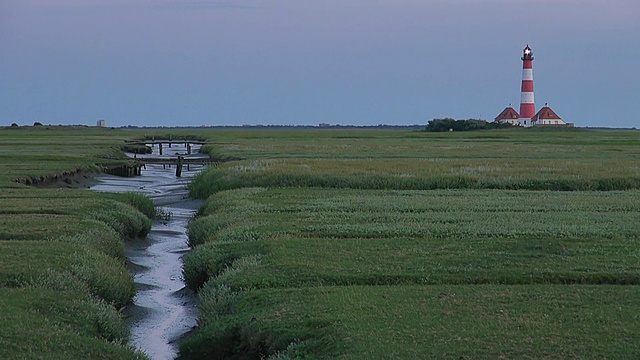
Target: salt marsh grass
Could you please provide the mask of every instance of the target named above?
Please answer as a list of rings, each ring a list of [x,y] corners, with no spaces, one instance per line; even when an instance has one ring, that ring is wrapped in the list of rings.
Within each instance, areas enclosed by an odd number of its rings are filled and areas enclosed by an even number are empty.
[[[392,131],[307,131],[230,133],[236,142],[208,146],[220,153],[231,154],[244,160],[221,164],[216,168],[197,177],[191,185],[192,195],[204,197],[221,190],[256,186],[273,187],[280,186],[423,190],[450,188],[554,190],[623,190],[640,188],[639,141],[638,132],[622,131],[603,132],[580,130],[553,131],[529,129],[515,129],[493,132],[444,134]]]
[[[39,287],[23,287],[21,288],[0,288],[0,307],[3,311],[2,324],[0,328],[0,358],[7,359],[42,358],[78,358],[91,359],[107,357],[125,359],[146,359],[144,355],[125,344],[128,334],[122,323],[120,314],[111,306],[75,290],[51,290]]]
[[[192,251],[185,259],[184,275],[189,286],[200,291],[202,313],[196,333],[181,345],[182,358],[382,358],[637,358],[640,233],[636,224],[640,207],[640,133],[633,131],[591,131],[576,129],[518,129],[461,133],[434,133],[377,129],[264,129],[205,129],[197,135],[216,142],[201,149],[220,164],[198,176],[190,188],[192,195],[209,199],[189,228]],[[163,131],[44,127],[0,130],[0,161],[5,171],[0,175],[0,307],[4,310],[0,332],[0,358],[19,358],[23,353],[58,358],[136,358],[142,355],[121,344],[127,339],[117,308],[132,300],[132,280],[124,270],[122,236],[144,235],[150,214],[158,215],[147,200],[136,195],[101,195],[79,190],[32,189],[13,181],[18,178],[47,178],[70,170],[97,171],[102,163],[123,161],[122,140],[163,135]]]
[[[200,290],[202,300],[200,325],[195,335],[180,346],[183,358],[205,358],[238,355],[279,359],[298,358],[545,358],[634,357],[638,354],[636,329],[640,327],[635,299],[640,283],[640,232],[636,224],[640,207],[639,132],[515,129],[503,131],[435,134],[368,130],[292,131],[228,131],[230,143],[212,145],[216,153],[245,160],[224,163],[200,175],[191,185],[191,194],[209,199],[188,231],[193,250],[185,259],[184,275],[189,286]]]
[[[636,313],[639,309],[636,299],[640,293],[638,287],[595,286],[521,285],[508,286],[486,285],[397,285],[393,286],[342,286],[265,289],[236,293],[228,289],[215,293],[215,300],[207,303],[219,317],[208,320],[196,335],[187,341],[182,348],[186,357],[209,358],[224,356],[223,349],[230,345],[254,356],[271,352],[276,359],[309,358],[328,359],[381,358],[423,359],[436,358],[601,358],[633,358],[637,353],[635,339],[639,336]]]
[[[91,173],[100,171],[98,164],[121,161],[124,155],[119,150],[121,141],[128,136],[122,132],[105,128],[44,127],[0,129],[0,162],[2,169],[0,176],[0,307],[3,313],[0,328],[0,359],[40,358],[113,358],[144,359],[144,355],[126,345],[128,332],[119,309],[132,302],[135,291],[132,277],[125,268],[124,241],[126,237],[146,235],[151,221],[137,210],[150,211],[150,200],[137,195],[106,195],[79,189],[44,189],[29,187],[14,181],[28,179],[28,183],[40,181],[79,186]]]
[[[234,200],[229,199],[233,191],[224,192],[209,199],[211,214],[198,220],[200,229],[209,221],[212,229],[198,243],[205,244],[201,251],[197,245],[192,256],[206,269],[197,272],[188,257],[185,267],[188,282],[200,287],[205,279],[202,272],[215,276],[233,261],[254,254],[262,256],[262,266],[225,282],[234,289],[268,286],[273,287],[362,284],[379,285],[402,283],[429,284],[467,283],[526,284],[535,283],[640,284],[640,260],[636,254],[640,243],[640,231],[635,224],[640,207],[640,192],[562,192],[461,190],[419,191],[334,190],[290,188],[237,193]],[[216,218],[227,218],[227,211],[237,220],[220,223]]]
[[[616,347],[619,355],[635,353],[635,332],[626,321],[637,322],[617,312],[634,312],[633,295],[640,285],[640,231],[636,225],[640,204],[640,191],[582,192],[480,190],[449,190],[417,191],[291,188],[248,188],[219,192],[208,199],[199,219],[192,223],[197,244],[185,261],[185,277],[188,284],[202,293],[201,319],[199,333],[182,346],[183,356],[212,357],[231,343],[250,353],[292,357],[349,358],[356,356],[418,358],[441,357],[450,354],[521,357],[524,353],[552,357],[560,352],[579,357],[597,353],[603,341]],[[616,336],[605,336],[588,320],[597,318],[607,322]],[[553,332],[557,343],[547,344],[546,334],[561,323],[569,324],[567,331]],[[579,309],[574,322],[566,307]],[[460,341],[446,342],[437,339],[460,336]],[[247,228],[258,237],[246,238]],[[423,345],[426,338],[434,346]]]

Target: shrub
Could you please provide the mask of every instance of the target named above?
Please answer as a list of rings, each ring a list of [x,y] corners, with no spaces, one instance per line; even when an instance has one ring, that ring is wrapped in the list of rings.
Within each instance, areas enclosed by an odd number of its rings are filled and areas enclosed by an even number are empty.
[[[135,292],[135,287],[133,279],[131,275],[127,270],[122,262],[94,250],[86,249],[86,250],[75,254],[74,264],[71,271],[78,278],[87,283],[92,294],[114,306],[120,308],[132,303]]]
[[[133,207],[133,206],[115,201],[109,201],[102,209],[93,211],[88,214],[90,218],[104,222],[112,228],[123,238],[128,238],[143,237],[147,235],[151,229],[151,220]]]
[[[84,233],[80,233],[59,238],[60,241],[67,242],[84,246],[89,246],[107,255],[117,259],[123,260],[125,259],[124,248],[124,243],[116,231],[101,221],[93,220],[86,220],[90,222],[94,222],[94,226]]]
[[[230,161],[235,160],[240,160],[240,158],[222,153],[218,147],[214,145],[210,144],[205,144],[200,148],[199,152],[208,155],[211,160],[218,162]]]
[[[485,120],[473,119],[461,120],[457,120],[450,118],[445,118],[443,119],[434,119],[429,121],[425,131],[432,132],[445,132],[453,130],[454,131],[468,131],[488,129],[512,128],[512,125],[508,123],[490,123]]]
[[[219,284],[207,283],[199,293],[200,305],[199,304],[200,313],[204,315],[200,319],[199,326],[205,327],[219,320],[223,316],[233,314],[233,305],[239,293],[230,289],[228,286]]]
[[[195,247],[185,256],[183,266],[183,276],[186,284],[193,290],[198,290],[204,283],[208,281],[211,275],[216,273],[222,269],[221,262],[220,260],[216,258],[220,253],[218,250],[217,245],[212,243],[206,243]]]
[[[49,269],[29,281],[27,286],[35,288],[57,291],[66,291],[73,292],[77,294],[90,294],[90,290],[87,283],[81,280],[70,272],[57,272]]]
[[[141,193],[131,192],[120,193],[108,194],[107,196],[124,203],[129,204],[149,218],[152,219],[157,218],[159,211],[155,206],[152,199],[146,195]]]
[[[152,150],[149,146],[143,145],[126,144],[121,146],[121,151],[126,152],[137,154],[151,154]]]
[[[127,341],[129,336],[129,331],[121,315],[114,307],[102,300],[97,298],[91,297],[87,283],[83,281],[76,276],[69,272],[56,272],[48,270],[30,281],[27,285],[30,288],[49,290],[57,292],[68,292],[73,293],[76,298],[69,306],[63,308],[64,311],[73,313],[73,318],[89,319],[95,328],[95,333],[100,337],[108,341],[123,343]],[[53,308],[49,311],[59,311],[60,309]]]
[[[215,216],[211,215],[210,216],[202,217],[196,219],[189,224],[187,232],[188,234],[188,242],[191,247],[198,245],[203,244],[218,231],[221,227],[215,226]]]
[[[120,313],[110,305],[103,300],[90,298],[85,300],[76,300],[72,306],[75,312],[82,315],[84,318],[91,319],[98,336],[108,341],[120,343],[126,343],[129,338],[129,330],[124,322]]]
[[[265,235],[258,230],[257,229],[259,224],[255,223],[250,223],[248,224],[243,224],[231,226],[226,227],[220,230],[216,235],[216,241],[219,243],[245,242],[250,241],[258,241],[264,239]]]
[[[248,253],[255,249],[232,251],[222,251],[217,243],[207,243],[202,245],[197,246],[185,257],[183,269],[183,273],[185,281],[190,288],[194,290],[200,289],[204,284],[212,279],[219,284],[223,284],[223,280],[232,278],[234,274],[238,274],[248,269],[257,268],[260,264],[260,259],[261,255]]]
[[[140,193],[131,192],[127,192],[123,194],[126,199],[128,203],[146,216],[151,219],[155,218],[157,214],[157,211],[152,199],[145,195]]]
[[[218,285],[225,285],[232,286],[233,281],[235,277],[246,272],[260,267],[261,263],[261,255],[257,254],[253,254],[241,257],[234,260],[231,265],[222,270],[216,277],[208,281]]]

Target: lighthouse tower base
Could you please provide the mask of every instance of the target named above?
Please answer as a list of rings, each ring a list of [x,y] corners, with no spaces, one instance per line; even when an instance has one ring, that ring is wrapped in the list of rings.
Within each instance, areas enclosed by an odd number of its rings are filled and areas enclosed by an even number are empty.
[[[518,121],[519,126],[528,127],[534,126],[533,125],[531,118],[519,118]]]

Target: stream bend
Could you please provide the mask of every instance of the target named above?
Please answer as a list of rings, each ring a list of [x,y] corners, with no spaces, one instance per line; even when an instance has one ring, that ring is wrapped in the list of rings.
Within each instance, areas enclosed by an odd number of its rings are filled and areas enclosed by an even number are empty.
[[[131,334],[131,344],[144,352],[152,359],[174,359],[177,355],[177,340],[196,326],[197,314],[197,298],[186,286],[182,277],[182,256],[189,251],[186,230],[189,222],[203,202],[188,199],[187,186],[191,178],[204,168],[200,166],[191,166],[190,170],[183,169],[181,178],[175,177],[175,166],[165,169],[163,165],[152,165],[148,164],[139,177],[126,178],[108,175],[102,175],[96,178],[98,184],[90,188],[95,191],[112,192],[138,192],[149,196],[155,204],[172,215],[169,220],[154,220],[150,234],[146,238],[126,242],[125,247],[125,254],[128,260],[128,267],[134,276],[137,290],[133,305],[125,310]],[[166,157],[188,153],[184,144],[173,144],[172,148],[165,150]],[[183,155],[187,158],[204,157],[197,155]],[[161,157],[155,148],[153,158]],[[197,151],[199,145],[193,145],[192,150]]]

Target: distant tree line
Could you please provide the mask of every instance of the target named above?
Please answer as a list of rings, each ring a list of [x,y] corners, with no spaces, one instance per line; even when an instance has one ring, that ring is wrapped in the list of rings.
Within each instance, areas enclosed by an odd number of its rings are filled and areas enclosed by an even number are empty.
[[[476,119],[458,120],[450,118],[445,118],[441,119],[434,119],[429,121],[424,131],[433,132],[462,131],[497,129],[508,128],[512,127],[512,125],[508,123],[502,123],[488,122],[485,120]]]

